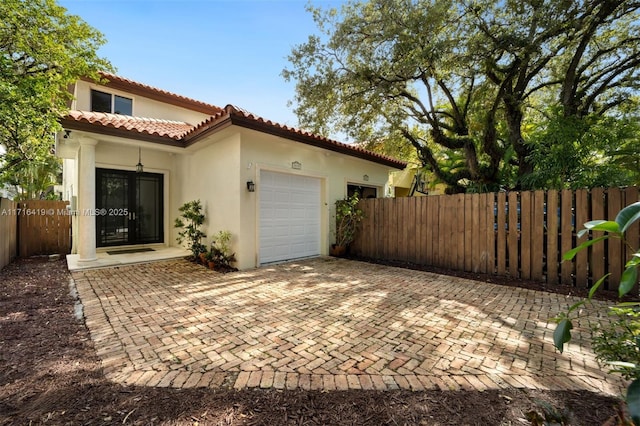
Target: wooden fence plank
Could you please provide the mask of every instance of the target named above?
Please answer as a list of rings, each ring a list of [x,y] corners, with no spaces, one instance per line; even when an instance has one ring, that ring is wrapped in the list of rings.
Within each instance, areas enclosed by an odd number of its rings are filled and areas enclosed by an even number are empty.
[[[456,270],[465,270],[465,200],[464,194],[458,194],[455,196],[456,204],[455,208],[456,210],[456,222],[457,226],[456,241],[457,250],[456,261]]]
[[[546,211],[546,234],[547,238],[546,242],[547,246],[546,253],[546,279],[549,284],[556,285],[559,281],[558,267],[560,258],[559,255],[559,218],[558,195],[558,191],[552,190],[547,192]]]
[[[474,249],[473,244],[473,208],[472,195],[470,194],[463,195],[465,210],[464,226],[465,230],[464,241],[464,271],[472,271],[473,265],[473,253]]]
[[[383,220],[383,225],[381,228],[382,233],[381,237],[383,241],[382,248],[383,258],[388,259],[390,255],[389,240],[389,236],[392,231],[391,229],[391,225],[390,206],[393,201],[390,199],[384,199],[381,207],[383,209],[379,212]]]
[[[480,203],[480,198],[479,194],[471,194],[471,204],[472,226],[471,230],[472,238],[472,264],[471,271],[476,273],[480,271],[481,248],[480,243],[480,213],[479,209]]]
[[[426,213],[427,220],[424,226],[427,233],[426,245],[425,252],[425,257],[426,265],[434,265],[434,251],[433,253],[434,242],[437,237],[436,230],[433,218],[434,212],[434,203],[437,198],[435,197],[425,197],[425,207],[427,214]]]
[[[71,222],[71,216],[66,213],[67,202],[61,201],[37,200],[29,200],[18,204],[18,222],[19,256],[24,257],[46,254],[69,254],[71,247],[71,238],[70,234]]]
[[[4,198],[0,198],[0,235],[3,235],[0,239],[0,269],[1,269],[13,261],[17,255],[17,242],[18,226],[17,203]]]
[[[531,216],[532,220],[531,225],[531,279],[538,281],[542,281],[543,277],[543,264],[545,247],[544,242],[545,233],[544,229],[545,219],[545,195],[544,191],[538,190],[532,193],[532,211]]]
[[[420,214],[419,230],[420,234],[420,250],[418,260],[417,262],[420,264],[426,264],[426,257],[428,232],[427,203],[428,197],[418,197],[418,203]]]
[[[415,262],[421,264],[478,272],[506,274],[512,277],[545,281],[550,284],[578,285],[585,288],[605,273],[612,273],[610,289],[616,290],[623,265],[631,251],[614,240],[594,246],[578,255],[574,261],[562,261],[562,254],[575,246],[575,228],[581,229],[584,222],[594,219],[613,219],[621,208],[638,200],[638,187],[620,188],[570,191],[526,192],[521,194],[517,192],[490,194],[459,194],[451,196],[432,196],[400,200],[392,199],[361,200],[366,217],[353,250],[366,257]],[[36,227],[43,230],[30,247],[42,244],[38,250],[50,250],[50,241],[41,235],[57,235],[60,227],[53,217],[33,214],[20,221],[27,228],[22,232],[26,237]],[[636,225],[630,231],[627,237],[632,246],[640,246],[640,226]],[[36,209],[40,205],[36,203],[30,203],[27,208]]]
[[[512,278],[520,278],[519,246],[520,238],[519,239],[520,230],[519,225],[518,210],[519,200],[518,202],[518,192],[510,192],[508,195],[508,256],[509,273]]]
[[[630,247],[625,246],[625,250],[624,261],[628,261],[635,252],[640,249],[640,224],[637,222],[629,228],[626,235],[627,243],[628,241]],[[625,207],[636,202],[640,201],[640,195],[637,187],[630,187],[625,189]],[[636,285],[636,289],[632,290],[631,294],[638,296],[638,285]]]
[[[601,277],[605,275],[605,243],[604,242],[592,245],[591,252],[591,258],[590,262],[591,268],[591,285],[597,281]],[[604,188],[596,188],[591,191],[591,219],[594,220],[605,219],[605,209]],[[591,238],[597,238],[605,234],[602,232],[592,232]]]
[[[589,215],[588,192],[584,188],[576,191],[575,205],[576,217],[576,230],[582,229],[584,223],[589,222]],[[588,276],[589,258],[587,250],[582,250],[576,257],[576,287],[581,288],[588,288]],[[586,240],[586,237],[580,240],[576,240],[576,246]]]
[[[407,261],[412,263],[416,263],[416,245],[417,229],[421,227],[417,224],[416,211],[416,197],[409,197],[407,217],[408,217],[408,227],[407,250]]]
[[[569,190],[562,190],[561,195],[561,221],[560,225],[561,229],[561,253],[565,253],[573,248],[573,192]],[[573,284],[573,277],[572,279],[574,265],[574,261],[563,261],[561,264],[561,280],[562,284],[572,286]]]
[[[506,217],[506,192],[501,192],[497,194],[496,207],[496,224],[495,228],[497,245],[496,250],[496,273],[499,275],[505,275],[506,273]]]
[[[447,222],[449,243],[450,247],[447,258],[447,268],[455,269],[457,266],[457,252],[458,248],[457,243],[457,232],[458,228],[457,215],[457,194],[452,196],[446,197],[448,199],[447,206],[447,213],[446,218]]]
[[[397,210],[396,213],[397,238],[396,247],[397,251],[395,259],[396,260],[406,261],[407,252],[408,229],[407,224],[408,202],[411,197],[404,197],[399,199],[399,201],[396,205]]]
[[[438,196],[438,250],[437,265],[440,267],[446,267],[447,265],[448,254],[451,248],[450,244],[448,244],[449,234],[449,229],[447,229],[448,222],[446,216],[446,204],[449,197],[443,196]]]
[[[488,250],[486,238],[486,230],[489,225],[487,222],[487,217],[486,213],[487,207],[487,199],[486,194],[478,194],[478,202],[479,224],[477,236],[477,241],[475,246],[479,253],[478,265],[476,266],[476,270],[482,273],[487,273],[488,271],[487,259],[488,255]]]
[[[521,277],[524,279],[532,279],[531,270],[531,247],[532,227],[531,223],[532,203],[532,193],[528,191],[521,193],[521,209],[520,213],[521,219],[521,251],[520,255],[521,271]]]
[[[609,282],[608,289],[613,291],[617,291],[622,271],[623,263],[622,257],[623,253],[622,247],[622,243],[613,239],[607,239],[608,251],[607,255],[608,271],[610,274],[608,281]],[[618,188],[610,188],[607,190],[608,198],[608,220],[614,220],[617,214],[623,207],[624,201],[622,191]]]
[[[442,254],[442,244],[440,220],[440,197],[441,196],[437,195],[433,198],[433,202],[431,208],[433,220],[433,231],[432,248],[433,252],[432,254],[433,258],[432,262],[433,265],[440,266],[440,258]]]

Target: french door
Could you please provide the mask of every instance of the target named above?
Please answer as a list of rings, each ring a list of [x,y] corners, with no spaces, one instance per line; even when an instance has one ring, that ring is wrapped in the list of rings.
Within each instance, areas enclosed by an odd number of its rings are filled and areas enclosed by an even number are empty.
[[[96,241],[98,247],[154,243],[160,243],[164,242],[163,209],[163,174],[106,169],[97,168],[96,173],[96,225],[97,237]]]

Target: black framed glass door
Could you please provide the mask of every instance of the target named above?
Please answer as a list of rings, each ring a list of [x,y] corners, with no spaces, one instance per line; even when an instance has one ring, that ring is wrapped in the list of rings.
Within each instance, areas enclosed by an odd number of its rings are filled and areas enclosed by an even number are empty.
[[[97,168],[96,173],[96,217],[97,247],[153,243],[162,243],[164,239],[163,230],[163,175],[159,174]]]

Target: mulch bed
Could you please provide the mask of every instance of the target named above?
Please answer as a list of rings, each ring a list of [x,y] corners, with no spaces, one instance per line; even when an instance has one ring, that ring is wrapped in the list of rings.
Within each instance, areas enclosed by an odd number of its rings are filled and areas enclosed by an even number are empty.
[[[52,262],[45,258],[17,260],[0,272],[0,425],[48,424],[97,425],[126,424],[148,425],[159,424],[196,425],[527,425],[537,416],[539,420],[552,410],[569,420],[566,424],[599,425],[617,413],[619,400],[589,392],[553,392],[513,390],[474,392],[467,391],[387,392],[363,391],[316,392],[264,390],[198,389],[181,390],[162,388],[127,387],[109,382],[102,375],[99,361],[84,323],[74,318],[74,301],[69,292],[69,277],[64,259]]]

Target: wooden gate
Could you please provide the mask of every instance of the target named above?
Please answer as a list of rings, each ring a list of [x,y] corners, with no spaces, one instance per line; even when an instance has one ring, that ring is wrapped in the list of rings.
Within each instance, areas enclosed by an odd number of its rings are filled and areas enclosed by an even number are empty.
[[[18,235],[19,257],[26,257],[34,255],[59,254],[69,254],[71,249],[71,215],[67,207],[69,203],[65,201],[32,200],[20,202],[17,207],[18,225]]]

